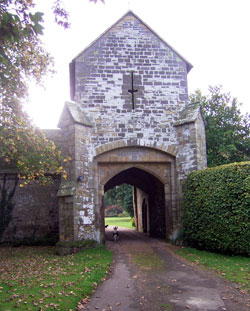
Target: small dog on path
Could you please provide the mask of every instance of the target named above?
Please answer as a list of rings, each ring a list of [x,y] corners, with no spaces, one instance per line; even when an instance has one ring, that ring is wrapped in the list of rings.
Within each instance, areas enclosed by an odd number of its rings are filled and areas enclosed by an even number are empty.
[[[113,234],[113,238],[115,242],[117,242],[119,238],[118,227],[114,227],[113,230],[114,228]]]

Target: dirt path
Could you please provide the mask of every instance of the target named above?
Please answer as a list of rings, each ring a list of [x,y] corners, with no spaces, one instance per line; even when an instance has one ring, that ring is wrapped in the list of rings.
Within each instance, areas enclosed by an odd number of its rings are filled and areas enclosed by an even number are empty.
[[[181,260],[171,251],[171,247],[166,245],[163,241],[146,237],[144,234],[127,229],[119,229],[120,240],[116,243],[112,241],[112,232],[107,229],[107,246],[114,251],[115,259],[112,273],[109,279],[102,283],[98,288],[89,303],[85,306],[85,310],[118,311],[157,311],[161,310],[174,311],[186,310],[199,311],[218,311],[222,310],[233,311],[249,311],[250,298],[236,289],[234,285],[229,283],[186,262]]]

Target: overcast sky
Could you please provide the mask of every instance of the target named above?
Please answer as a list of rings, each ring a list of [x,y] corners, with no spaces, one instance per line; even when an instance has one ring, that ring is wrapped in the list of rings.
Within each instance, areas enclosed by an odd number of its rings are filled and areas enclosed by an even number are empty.
[[[209,85],[222,85],[225,92],[229,91],[243,103],[242,112],[250,112],[250,0],[119,0],[105,0],[105,5],[99,0],[97,4],[91,3],[87,0],[64,0],[66,10],[70,13],[71,28],[66,31],[55,24],[51,8],[52,0],[35,0],[38,10],[44,12],[45,27],[43,39],[46,48],[55,59],[55,68],[57,72],[53,77],[47,77],[43,88],[30,85],[30,101],[26,108],[35,124],[43,128],[56,128],[61,111],[65,101],[69,100],[69,78],[68,65],[74,57],[125,14],[129,9],[139,16],[143,21],[193,65],[193,68],[188,75],[189,93],[199,88],[206,94]]]

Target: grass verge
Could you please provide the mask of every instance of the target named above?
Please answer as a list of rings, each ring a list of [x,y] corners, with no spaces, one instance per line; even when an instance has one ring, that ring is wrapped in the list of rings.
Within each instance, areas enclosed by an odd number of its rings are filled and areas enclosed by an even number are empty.
[[[224,278],[236,283],[238,283],[241,288],[250,292],[250,258],[239,256],[232,256],[215,253],[203,251],[187,247],[189,248],[182,248],[177,251],[178,255],[182,256],[188,260],[204,266],[215,271],[221,275]]]
[[[79,251],[77,254],[66,256],[55,256],[55,247],[21,247],[17,248],[7,247],[0,247],[0,311],[21,310],[39,311],[48,310],[76,310],[79,301],[89,295],[97,285],[105,276],[110,266],[112,259],[112,253],[103,246]]]
[[[105,217],[105,225],[115,226],[128,228],[133,229],[135,228],[132,225],[131,218],[129,217]]]

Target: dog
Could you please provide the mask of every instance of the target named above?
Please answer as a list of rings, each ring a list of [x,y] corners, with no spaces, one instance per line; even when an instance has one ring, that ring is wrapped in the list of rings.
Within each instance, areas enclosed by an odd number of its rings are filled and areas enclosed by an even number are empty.
[[[118,227],[117,226],[112,229],[114,229],[113,234],[113,239],[116,243],[119,239]]]
[[[107,226],[109,225],[105,225],[105,228],[109,227]]]

